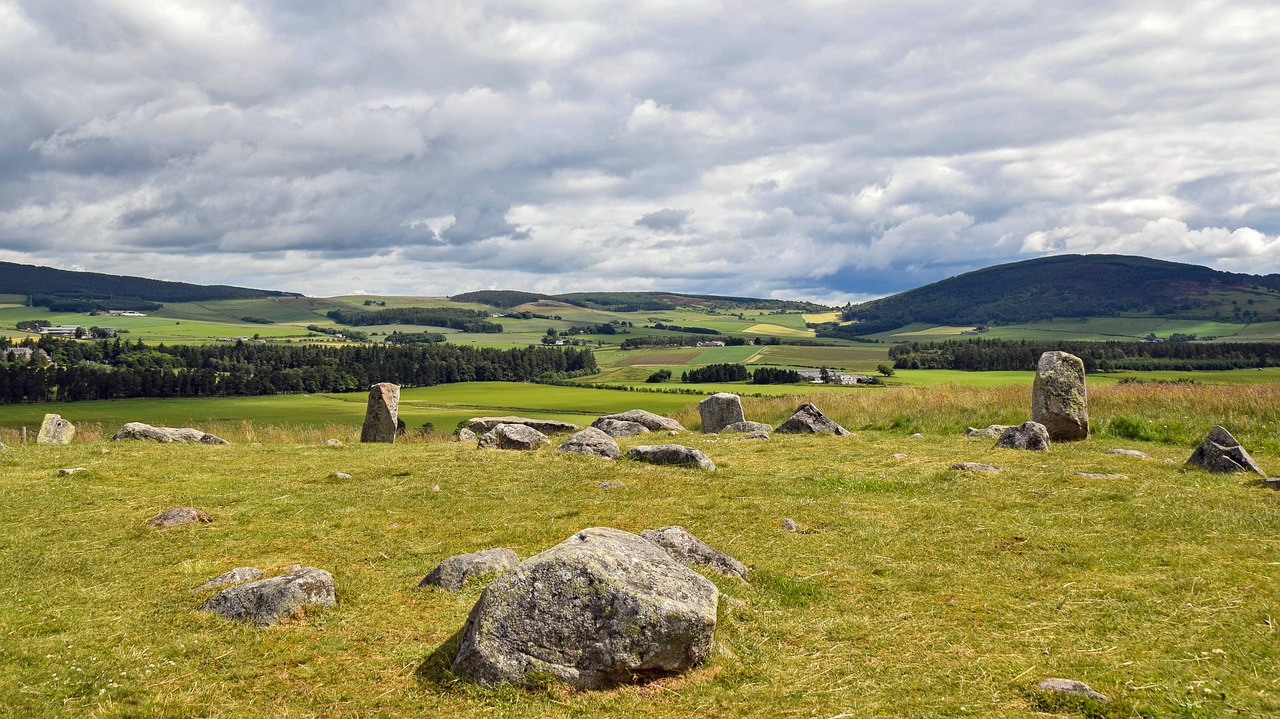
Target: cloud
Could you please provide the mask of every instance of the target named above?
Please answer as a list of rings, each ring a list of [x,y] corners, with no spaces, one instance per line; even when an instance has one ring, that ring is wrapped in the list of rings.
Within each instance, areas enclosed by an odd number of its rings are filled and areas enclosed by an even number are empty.
[[[664,209],[643,215],[634,221],[635,226],[645,228],[659,232],[678,232],[683,230],[691,215],[691,210]]]

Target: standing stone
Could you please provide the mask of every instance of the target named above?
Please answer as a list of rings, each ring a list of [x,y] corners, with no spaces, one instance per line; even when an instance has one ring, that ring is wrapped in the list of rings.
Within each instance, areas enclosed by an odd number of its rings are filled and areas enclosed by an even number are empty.
[[[1084,364],[1079,357],[1060,351],[1044,352],[1039,361],[1033,386],[1031,420],[1046,426],[1052,441],[1067,441],[1088,439],[1089,425]]]
[[[1252,472],[1266,478],[1266,474],[1257,464],[1243,447],[1224,427],[1214,425],[1205,439],[1185,463],[1190,466],[1196,466],[1215,473]]]
[[[57,414],[46,414],[44,418],[36,440],[36,444],[70,444],[75,434],[75,429],[74,425]]]
[[[702,421],[701,432],[705,434],[718,433],[727,426],[736,423],[746,421],[739,395],[721,392],[710,396],[699,402],[698,407]]]
[[[401,386],[390,383],[377,383],[370,387],[367,409],[361,435],[361,442],[375,442],[394,443],[397,434],[398,420],[398,406]]]

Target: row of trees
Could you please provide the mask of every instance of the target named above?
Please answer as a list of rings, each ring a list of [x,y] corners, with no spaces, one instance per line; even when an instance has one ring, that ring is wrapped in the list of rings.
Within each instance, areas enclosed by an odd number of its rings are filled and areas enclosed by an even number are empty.
[[[896,369],[954,369],[980,371],[993,370],[1034,370],[1041,355],[1046,351],[1061,350],[1079,356],[1084,362],[1087,371],[1130,370],[1219,370],[1274,366],[1280,366],[1280,343],[1111,342],[978,339],[922,343],[916,342],[893,345],[888,353]]]
[[[409,307],[367,311],[335,309],[328,312],[327,316],[339,324],[361,326],[398,324],[409,325],[419,325],[450,328],[472,333],[501,333],[503,329],[502,325],[488,321],[489,315],[484,311],[455,308],[429,308]]]

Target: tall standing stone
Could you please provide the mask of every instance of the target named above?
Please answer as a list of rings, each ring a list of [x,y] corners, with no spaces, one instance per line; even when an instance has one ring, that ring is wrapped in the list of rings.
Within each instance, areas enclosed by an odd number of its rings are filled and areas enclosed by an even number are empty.
[[[361,435],[361,442],[377,442],[394,443],[397,432],[398,408],[400,386],[392,383],[377,383],[370,387],[367,409]]]
[[[1039,361],[1033,386],[1031,420],[1047,427],[1051,441],[1067,441],[1088,439],[1089,427],[1084,362],[1078,357],[1060,350],[1043,353]]]
[[[701,418],[701,432],[709,434],[719,432],[726,427],[735,423],[746,421],[740,397],[736,394],[720,392],[708,397],[699,402],[698,407]]]
[[[75,426],[57,414],[46,414],[44,418],[36,440],[36,444],[70,444],[75,434]]]

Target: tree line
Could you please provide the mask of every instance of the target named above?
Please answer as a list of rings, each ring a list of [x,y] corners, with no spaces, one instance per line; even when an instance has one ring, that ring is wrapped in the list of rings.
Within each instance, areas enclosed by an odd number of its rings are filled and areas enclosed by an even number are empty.
[[[360,326],[396,324],[442,327],[477,333],[500,333],[504,330],[501,324],[488,321],[489,314],[483,311],[455,308],[428,308],[410,307],[368,311],[336,309],[328,311],[327,316],[338,324]]]
[[[1059,350],[1081,357],[1087,371],[1133,370],[1138,371],[1171,370],[1222,370],[1274,366],[1280,366],[1280,343],[1225,342],[1221,343],[1021,340],[991,339],[898,343],[888,350],[895,369],[953,369],[977,371],[1000,370],[1034,370],[1043,352]]]

